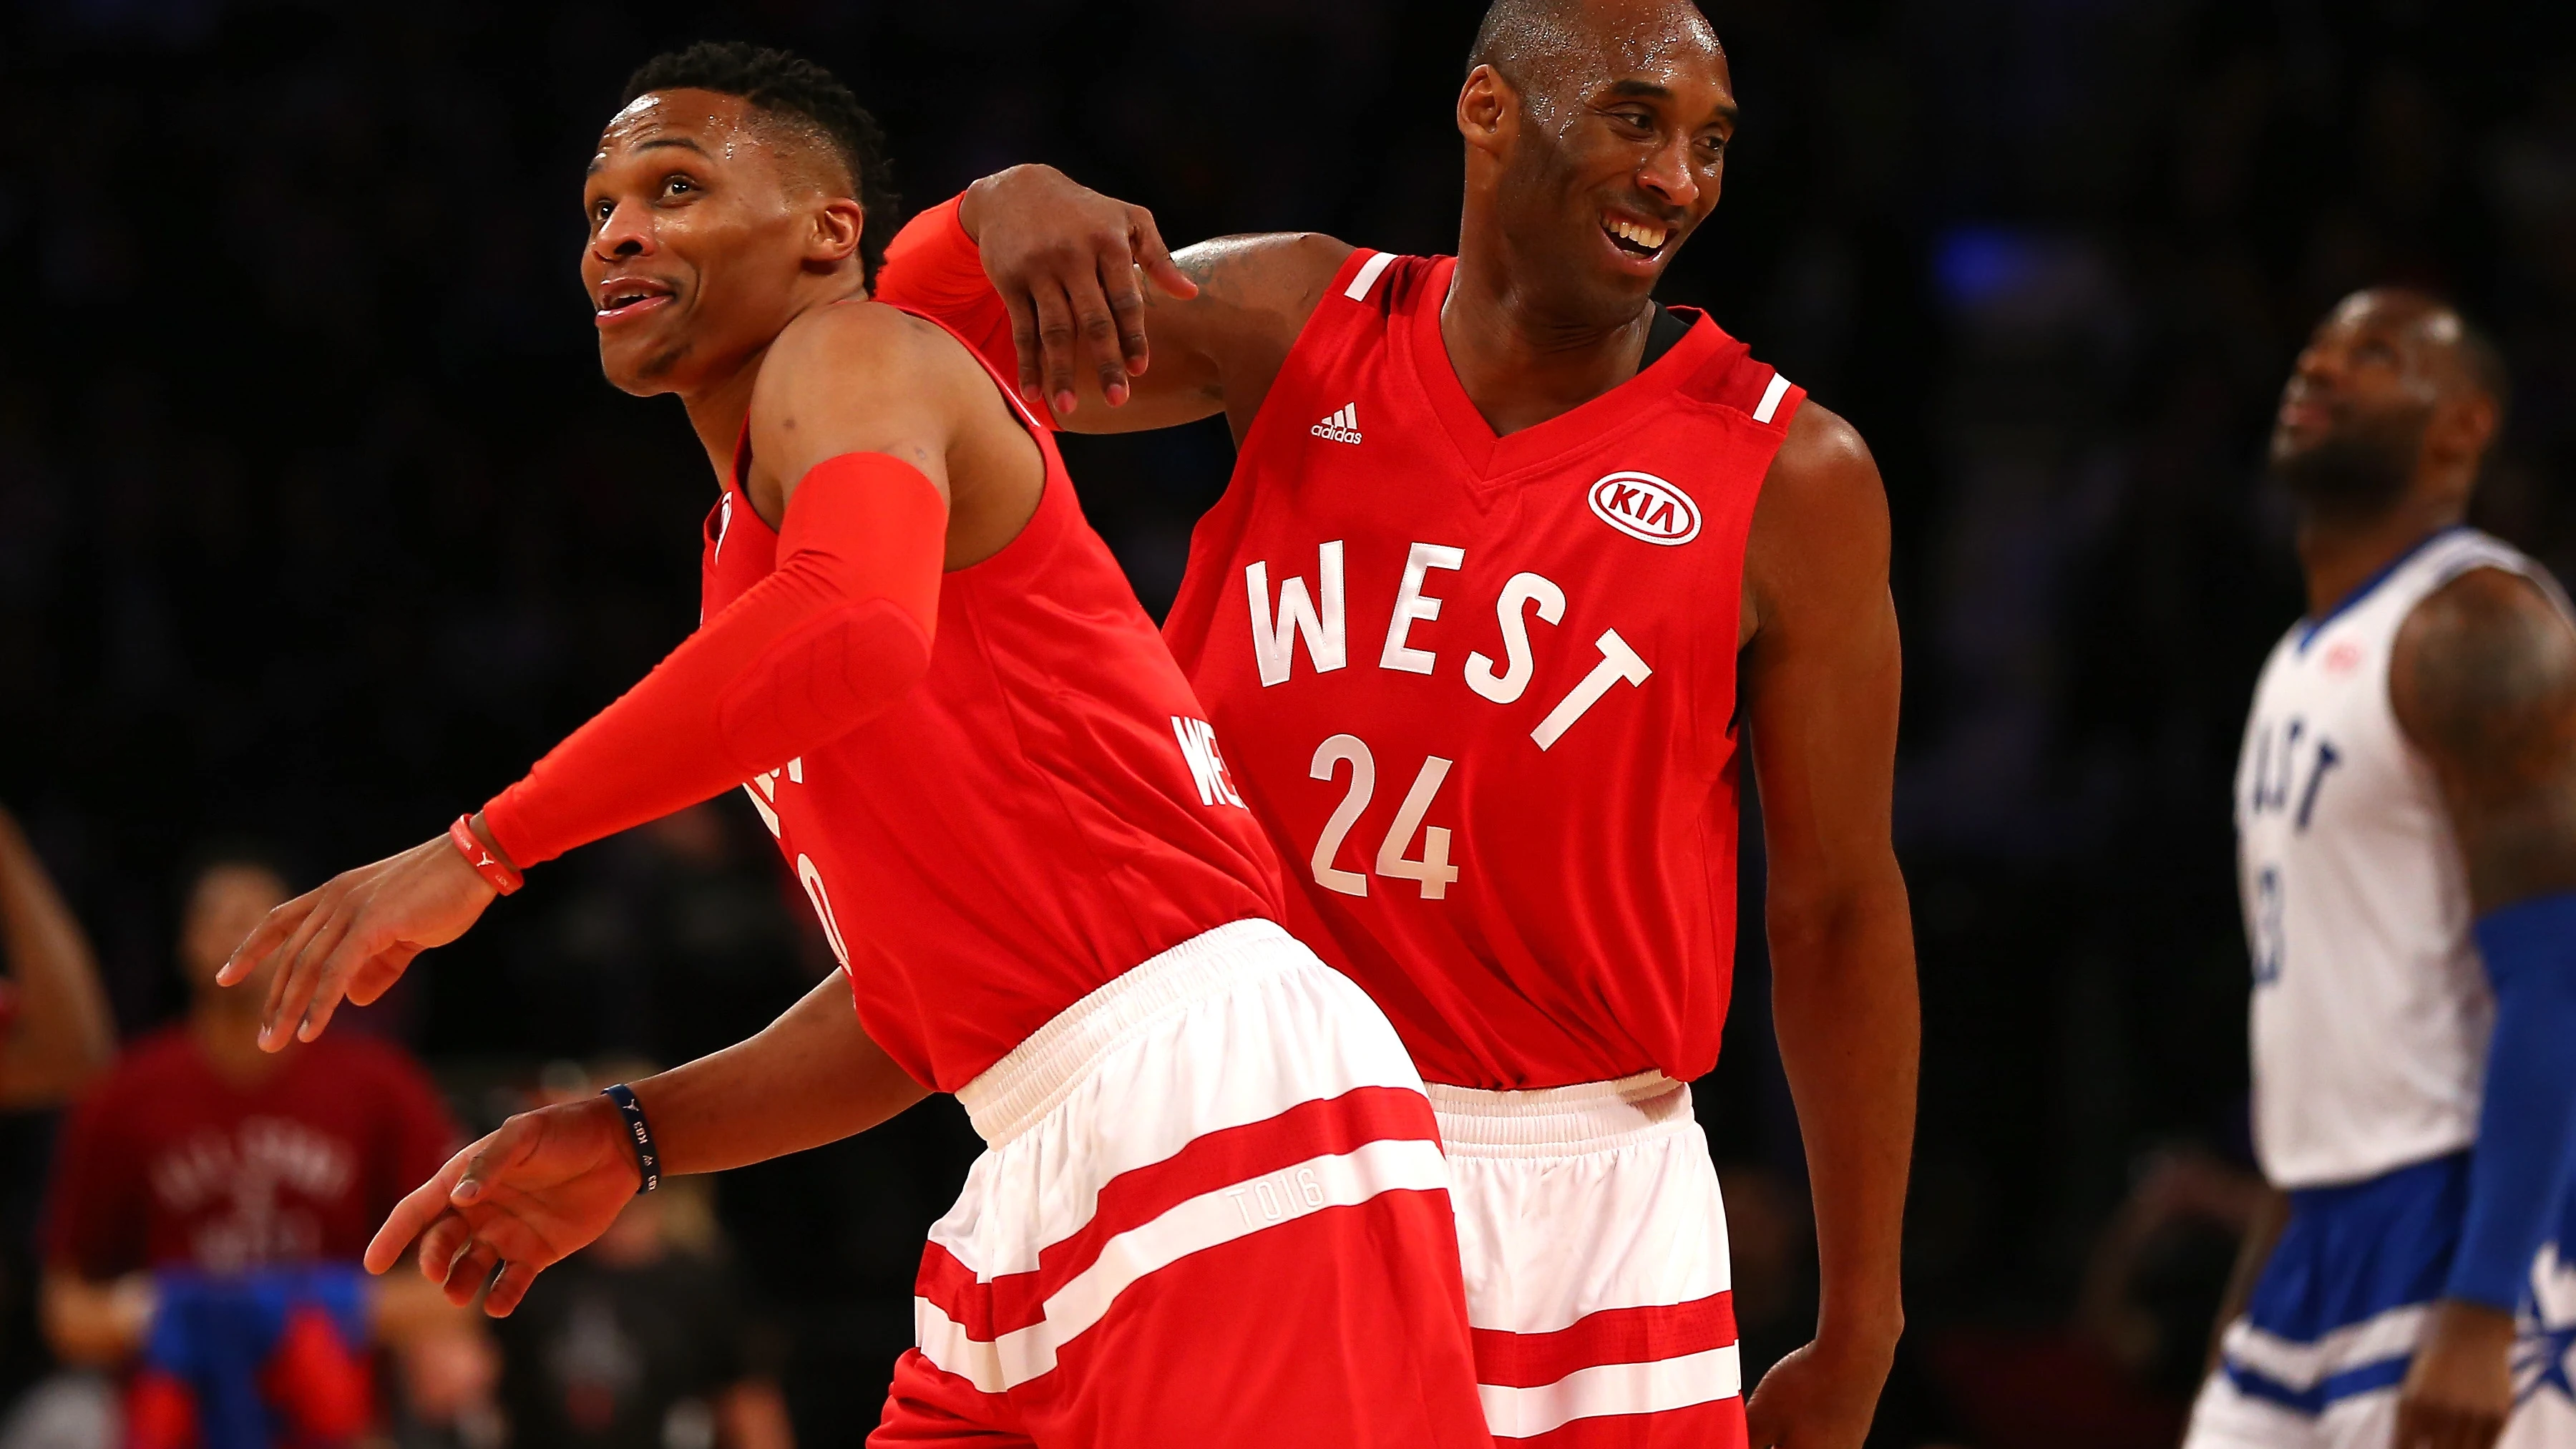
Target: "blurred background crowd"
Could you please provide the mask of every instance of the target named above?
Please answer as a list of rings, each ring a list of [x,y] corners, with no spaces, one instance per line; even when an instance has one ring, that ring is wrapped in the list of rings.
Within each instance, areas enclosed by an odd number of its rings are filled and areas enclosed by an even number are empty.
[[[739,800],[720,801],[567,858],[317,1048],[282,1065],[242,1053],[242,1008],[206,983],[248,918],[335,868],[426,839],[640,674],[694,624],[696,545],[710,482],[676,407],[628,400],[600,382],[576,274],[579,174],[627,71],[657,49],[709,35],[788,44],[836,68],[889,127],[904,195],[927,205],[1002,164],[1039,158],[1156,210],[1168,237],[1299,227],[1410,252],[1453,244],[1461,169],[1449,114],[1476,0],[1065,0],[324,4],[316,0],[0,0],[0,82],[17,134],[0,210],[0,907],[0,1449],[177,1445],[154,1389],[246,1352],[261,1404],[195,1403],[204,1443],[757,1448],[857,1442],[904,1342],[921,1230],[950,1201],[976,1143],[944,1098],[858,1140],[648,1198],[496,1331],[349,1267],[390,1200],[507,1111],[721,1047],[759,1027],[829,967],[805,909]],[[2283,505],[2262,483],[2259,444],[2297,341],[2346,289],[2395,279],[2450,294],[2503,340],[2517,393],[2479,521],[2576,576],[2576,10],[2534,0],[1711,0],[1745,112],[1720,208],[1659,294],[1702,306],[1869,437],[1890,487],[1909,664],[1898,807],[1926,996],[1925,1097],[1908,1247],[1910,1333],[1874,1445],[2170,1444],[2248,1204],[2243,1004],[2228,804],[2236,736],[2260,656],[2300,609]],[[1749,1376],[1805,1335],[1814,1274],[1797,1137],[1767,1032],[1761,938],[1749,929],[1726,1057],[1698,1098],[1728,1190]],[[1216,426],[1067,447],[1086,505],[1152,609],[1170,600],[1194,519],[1224,485],[1230,446]]]

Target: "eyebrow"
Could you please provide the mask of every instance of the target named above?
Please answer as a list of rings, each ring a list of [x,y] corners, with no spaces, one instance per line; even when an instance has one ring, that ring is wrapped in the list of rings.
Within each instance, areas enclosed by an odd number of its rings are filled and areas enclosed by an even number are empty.
[[[637,152],[663,148],[676,148],[689,150],[703,156],[712,156],[705,148],[692,139],[685,136],[671,135],[651,138],[636,144],[631,150]],[[585,175],[595,175],[605,167],[605,157],[595,157],[586,171]]]
[[[1609,96],[1621,99],[1641,99],[1670,100],[1675,95],[1670,88],[1654,82],[1640,79],[1627,79],[1613,82],[1608,88]],[[1733,125],[1739,120],[1739,110],[1733,103],[1724,103],[1716,108],[1716,117]]]

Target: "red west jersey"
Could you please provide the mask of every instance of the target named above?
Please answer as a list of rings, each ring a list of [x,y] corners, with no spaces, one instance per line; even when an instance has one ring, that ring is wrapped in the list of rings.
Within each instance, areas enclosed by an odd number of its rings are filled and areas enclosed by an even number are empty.
[[[1228,745],[1240,791],[1287,858],[1291,929],[1366,987],[1396,1025],[1428,1080],[1495,1090],[1616,1078],[1651,1067],[1686,1081],[1714,1065],[1730,994],[1738,840],[1737,640],[1745,546],[1758,489],[1803,394],[1704,317],[1638,377],[1565,415],[1497,440],[1452,371],[1438,324],[1453,262],[1357,251],[1305,327],[1244,440],[1228,491],[1199,524],[1166,636]]]
[[[1283,916],[1277,857],[1239,797],[1200,706],[1106,545],[1086,522],[1051,435],[1033,426],[1046,465],[1041,504],[1020,535],[989,560],[943,575],[929,672],[903,699],[849,734],[745,786],[814,906],[871,1037],[917,1080],[953,1092],[1082,996],[1164,950],[1235,919]],[[704,532],[702,605],[709,618],[774,569],[777,538],[740,491],[748,441]]]

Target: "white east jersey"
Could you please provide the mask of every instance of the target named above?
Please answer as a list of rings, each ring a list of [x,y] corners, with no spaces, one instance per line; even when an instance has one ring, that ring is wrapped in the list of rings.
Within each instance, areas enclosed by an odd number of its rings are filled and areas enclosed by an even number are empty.
[[[2259,681],[2235,783],[2240,883],[2253,965],[2252,1042],[2255,1147],[2268,1178],[2285,1189],[2353,1182],[2467,1147],[2474,1140],[2495,1003],[2474,943],[2463,861],[2430,763],[2403,734],[2390,703],[2389,663],[2400,628],[2422,599],[2468,570],[2497,569],[2528,577],[2565,611],[2566,598],[2541,566],[2492,537],[2462,527],[2433,536],[2324,618],[2294,627],[2272,652]]]

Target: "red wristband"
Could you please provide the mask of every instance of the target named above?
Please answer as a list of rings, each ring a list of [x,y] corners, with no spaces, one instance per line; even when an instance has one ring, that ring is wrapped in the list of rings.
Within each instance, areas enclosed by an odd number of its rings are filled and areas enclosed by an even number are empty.
[[[471,812],[458,816],[448,832],[450,840],[476,872],[501,895],[513,894],[524,884],[524,875],[483,843],[473,830]]]

